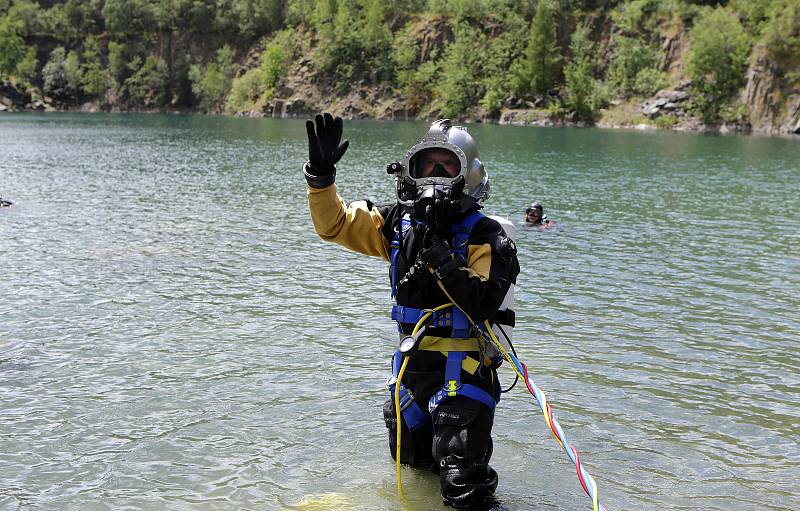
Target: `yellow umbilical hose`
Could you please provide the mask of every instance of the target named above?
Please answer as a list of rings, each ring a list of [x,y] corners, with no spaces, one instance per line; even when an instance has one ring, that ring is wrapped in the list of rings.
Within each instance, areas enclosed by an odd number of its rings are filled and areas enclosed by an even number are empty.
[[[395,454],[396,462],[396,484],[400,498],[405,502],[405,497],[402,486],[400,452],[401,454],[401,437],[402,415],[400,408],[400,385],[410,357],[404,355],[404,359],[400,369],[395,383],[394,400],[396,415],[397,428],[396,435],[396,450]],[[427,311],[419,320],[416,324],[411,335],[416,335],[422,327],[423,324],[433,313],[454,305],[450,302],[436,307]]]

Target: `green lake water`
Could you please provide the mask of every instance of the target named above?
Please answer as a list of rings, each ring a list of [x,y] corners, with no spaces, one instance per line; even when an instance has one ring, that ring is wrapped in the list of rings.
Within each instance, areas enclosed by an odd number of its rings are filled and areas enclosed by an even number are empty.
[[[396,334],[388,315],[391,304],[385,263],[321,241],[311,227],[300,168],[306,157],[304,121],[156,115],[0,115],[0,195],[15,204],[0,211],[0,510],[182,509],[239,510],[311,509],[315,499],[330,503],[327,509],[400,510],[381,411]],[[800,140],[581,129],[547,129],[470,125],[493,183],[486,211],[520,221],[526,204],[539,199],[560,228],[547,232],[521,228],[516,238],[522,270],[517,284],[515,345],[598,485],[608,510],[795,510],[800,501]],[[590,510],[592,505],[529,395],[518,385],[497,408],[492,465],[500,473],[499,499],[508,510]],[[340,193],[348,200],[393,201],[393,183],[384,170],[425,132],[426,123],[345,122],[351,146],[338,170]],[[442,510],[435,475],[403,470],[410,509]],[[508,386],[514,376],[504,367],[500,379]]]

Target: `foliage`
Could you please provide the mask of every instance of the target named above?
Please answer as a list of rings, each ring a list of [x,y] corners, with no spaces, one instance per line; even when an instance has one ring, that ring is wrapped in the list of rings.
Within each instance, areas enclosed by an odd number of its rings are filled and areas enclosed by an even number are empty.
[[[663,130],[670,130],[674,128],[677,123],[677,118],[672,114],[668,114],[666,115],[661,115],[655,119],[655,123],[657,128]]]
[[[199,100],[202,107],[207,110],[211,110],[222,100],[224,95],[230,87],[234,73],[233,60],[233,50],[226,45],[217,51],[216,60],[205,66],[197,65],[191,65],[189,72],[189,77],[192,83],[192,91]]]
[[[480,47],[485,44],[485,36],[480,32],[473,30],[467,23],[457,25],[454,29],[454,40],[445,48],[441,64],[441,71],[435,87],[435,91],[443,116],[452,117],[462,115],[472,106],[476,104],[481,96],[479,83],[477,79],[479,71],[478,67],[479,62],[476,56]]]
[[[745,28],[751,35],[757,36],[761,34],[765,27],[766,23],[770,17],[770,12],[774,5],[784,4],[786,2],[780,1],[776,2],[773,0],[732,0],[729,4],[730,9],[737,13],[742,21]]]
[[[574,111],[579,119],[589,120],[593,118],[595,109],[594,98],[595,81],[592,68],[591,57],[594,45],[589,39],[587,30],[580,25],[572,35],[570,48],[573,56],[572,60],[566,65],[564,71],[567,90],[566,106]]]
[[[495,117],[499,115],[504,101],[507,96],[504,85],[504,81],[501,77],[495,76],[488,79],[485,84],[486,91],[483,97],[480,101],[480,104],[490,115]]]
[[[556,31],[556,9],[551,0],[542,0],[537,3],[535,14],[531,24],[527,47],[524,55],[521,59],[517,60],[511,70],[513,86],[516,92],[522,96],[529,96],[533,94],[544,94],[556,84],[561,74],[561,54]]]
[[[264,103],[273,97],[275,88],[280,80],[286,76],[291,58],[294,52],[293,32],[289,29],[278,32],[265,46],[259,67],[251,69],[233,81],[230,94],[226,103],[226,110],[230,112],[237,112],[249,110],[259,103]]]
[[[22,36],[24,29],[24,22],[12,12],[11,12],[0,18],[0,76],[7,75],[17,74],[17,66],[25,59],[27,51],[26,45]]]
[[[235,111],[257,107],[269,100],[297,58],[311,55],[311,77],[320,88],[344,93],[356,84],[401,92],[406,109],[423,116],[439,112],[462,117],[479,106],[492,116],[499,115],[508,97],[531,98],[562,90],[562,107],[584,119],[594,118],[611,97],[649,96],[670,83],[660,64],[659,43],[676,35],[674,31],[693,26],[683,69],[694,80],[698,109],[706,119],[736,116],[730,100],[741,85],[752,46],[756,43],[781,82],[778,89],[786,95],[800,80],[800,0],[391,0],[54,0],[0,0],[0,75],[21,78],[60,100],[86,99],[124,101],[130,106],[159,107],[168,104]],[[259,65],[235,78],[234,54],[245,55],[258,39],[267,39]],[[594,35],[580,28],[572,34],[569,52],[564,56],[562,28],[591,25],[592,20],[600,20]]]
[[[717,117],[720,104],[734,94],[744,83],[744,75],[752,42],[734,12],[722,7],[704,11],[690,32],[691,44],[687,60],[687,70],[697,92],[696,103],[704,120],[713,121]]]
[[[107,72],[103,67],[100,58],[101,53],[99,45],[95,37],[89,35],[84,42],[84,52],[83,54],[84,62],[82,66],[82,86],[83,92],[90,96],[105,98],[109,84],[109,77]]]
[[[123,43],[119,43],[115,41],[110,41],[108,44],[108,69],[112,79],[113,79],[118,87],[121,87],[125,82],[129,75],[129,67],[127,61],[127,45]]]
[[[64,72],[69,93],[77,100],[83,78],[79,56],[76,51],[71,50],[67,55],[64,65]]]
[[[666,73],[654,68],[646,67],[648,68],[641,69],[636,75],[633,86],[633,91],[638,94],[646,96],[651,96],[668,85],[669,81]]]
[[[655,20],[651,15],[658,7],[658,1],[654,0],[631,0],[623,4],[619,9],[614,11],[612,15],[615,23],[623,32],[635,34],[642,32],[643,29],[649,32],[656,28],[654,24]]]
[[[68,82],[65,68],[67,51],[62,47],[56,47],[50,54],[48,60],[42,69],[43,89],[44,93],[56,97],[62,97],[68,94]]]
[[[331,0],[320,0],[317,5],[312,17],[320,39],[315,56],[315,63],[322,69],[331,74],[339,92],[343,93],[347,91],[352,80],[357,77],[365,77],[375,82],[382,74],[387,78],[391,73],[391,57],[392,39],[391,32],[385,22],[386,11],[382,0],[339,0],[335,3]]]
[[[774,5],[764,29],[764,40],[768,53],[778,64],[783,71],[790,75],[790,79],[800,82],[800,60],[798,56],[800,52],[800,0],[783,0]]]
[[[278,82],[280,80],[286,76],[293,53],[292,31],[288,30],[284,30],[276,34],[273,39],[267,46],[261,58],[261,63],[259,69],[262,76],[262,80],[267,89],[274,89]]]
[[[135,72],[126,80],[125,84],[129,99],[136,104],[142,105],[147,108],[156,108],[164,106],[169,98],[168,93],[169,79],[167,65],[164,60],[151,55],[147,57],[142,65],[137,68],[134,64]]]
[[[637,92],[641,92],[637,86],[637,78],[641,72],[656,67],[656,51],[640,38],[618,35],[613,38],[614,51],[607,76],[608,81],[620,96],[627,97]],[[644,76],[641,82],[644,86]]]

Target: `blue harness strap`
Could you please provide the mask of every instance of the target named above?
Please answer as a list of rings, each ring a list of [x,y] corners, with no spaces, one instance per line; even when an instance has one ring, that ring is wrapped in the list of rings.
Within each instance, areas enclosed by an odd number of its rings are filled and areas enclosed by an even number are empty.
[[[461,383],[461,370],[462,362],[466,354],[462,352],[450,351],[448,355],[445,372],[445,383],[443,388],[435,393],[430,399],[428,405],[428,412],[433,413],[441,402],[451,397],[462,396],[478,401],[486,406],[494,413],[495,408],[499,398],[496,399],[482,389],[474,385]]]
[[[401,352],[397,351],[392,358],[392,372],[393,376],[387,386],[390,393],[390,398],[394,404],[394,394],[396,385],[400,384],[400,393],[399,397],[400,405],[400,410],[403,416],[403,420],[409,429],[409,430],[414,431],[427,423],[431,423],[431,416],[425,413],[415,400],[412,392],[405,387],[402,383],[397,381],[402,360],[404,356]]]

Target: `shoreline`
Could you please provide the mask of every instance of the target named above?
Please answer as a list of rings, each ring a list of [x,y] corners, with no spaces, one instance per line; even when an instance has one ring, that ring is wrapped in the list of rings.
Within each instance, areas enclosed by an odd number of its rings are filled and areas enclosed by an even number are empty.
[[[477,117],[462,117],[453,120],[469,124],[492,124],[500,126],[534,127],[543,128],[567,128],[613,130],[624,130],[644,132],[751,136],[757,138],[777,138],[800,141],[800,134],[796,133],[781,132],[777,130],[754,130],[747,125],[735,124],[706,125],[698,123],[684,123],[662,128],[654,123],[616,123],[603,121],[591,122],[544,118],[537,118],[530,120],[510,120],[501,118]],[[252,112],[231,114],[219,112],[208,112],[192,109],[102,109],[94,105],[85,104],[72,108],[58,108],[48,105],[49,108],[21,108],[0,110],[0,120],[6,114],[50,114],[57,113],[102,114],[135,114],[192,115],[215,116],[231,118],[247,118],[298,119],[311,118],[315,113],[294,113],[286,115],[258,115]],[[408,116],[376,117],[361,115],[354,116],[340,115],[344,120],[363,120],[397,122],[431,122],[436,119],[419,118]],[[535,114],[537,110],[516,110],[519,112]]]

